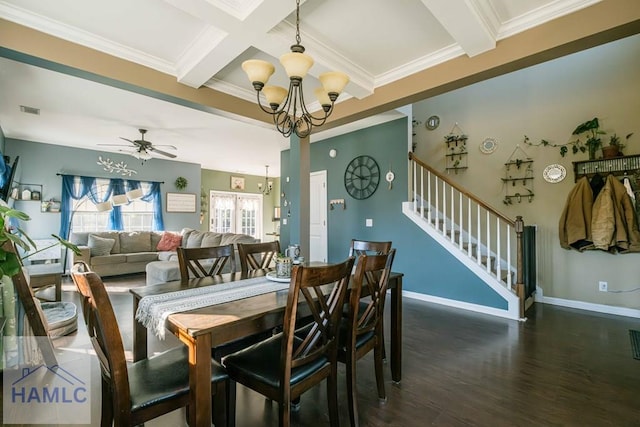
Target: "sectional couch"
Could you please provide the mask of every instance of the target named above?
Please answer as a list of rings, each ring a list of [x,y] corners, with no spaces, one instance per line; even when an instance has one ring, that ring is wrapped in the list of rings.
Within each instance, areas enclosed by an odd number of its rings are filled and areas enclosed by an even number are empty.
[[[207,232],[186,228],[180,232],[181,238],[174,232],[139,231],[135,232],[116,231],[94,232],[72,232],[69,240],[78,246],[81,252],[81,256],[76,256],[70,251],[70,267],[77,261],[84,261],[94,271],[102,277],[143,272],[148,271],[147,266],[153,263],[155,267],[151,267],[152,283],[159,283],[179,279],[179,269],[176,250],[176,246],[197,247],[218,246],[236,242],[251,243],[259,241],[250,236],[240,234]],[[164,237],[178,237],[175,247],[171,250],[159,250],[158,246],[161,241],[165,241],[162,234],[168,234]]]
[[[238,252],[236,243],[256,243],[261,241],[245,234],[206,232],[190,229],[184,229],[182,232],[182,242],[181,246],[187,248],[220,246],[234,244],[236,265],[236,271],[240,271],[240,265]],[[159,257],[159,260],[151,262],[146,266],[146,284],[149,285],[178,280],[180,279],[180,273],[179,264],[176,252],[168,256]],[[228,263],[222,273],[229,272],[229,267]]]

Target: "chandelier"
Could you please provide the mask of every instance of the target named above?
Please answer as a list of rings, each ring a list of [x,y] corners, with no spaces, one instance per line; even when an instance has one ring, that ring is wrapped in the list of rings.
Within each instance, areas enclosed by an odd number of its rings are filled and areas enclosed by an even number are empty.
[[[269,195],[271,192],[273,188],[273,182],[269,181],[268,174],[268,165],[265,165],[266,169],[265,180],[264,184],[262,183],[258,183],[258,189],[261,193],[265,195]]]
[[[263,111],[273,116],[273,120],[277,130],[287,138],[294,132],[300,138],[306,137],[311,133],[312,127],[323,125],[332,112],[334,104],[339,95],[349,81],[349,77],[344,73],[335,71],[323,73],[318,77],[323,87],[315,89],[315,94],[322,107],[322,111],[319,116],[314,116],[309,112],[305,103],[302,87],[302,81],[315,61],[308,55],[304,54],[305,48],[300,44],[301,40],[299,28],[299,14],[300,0],[296,0],[296,44],[291,46],[291,52],[281,56],[280,61],[288,75],[290,80],[288,92],[285,88],[278,86],[264,86],[275,70],[274,66],[269,62],[261,60],[248,60],[243,62],[242,66],[257,93],[258,104]],[[263,107],[259,93],[263,91],[270,109]]]

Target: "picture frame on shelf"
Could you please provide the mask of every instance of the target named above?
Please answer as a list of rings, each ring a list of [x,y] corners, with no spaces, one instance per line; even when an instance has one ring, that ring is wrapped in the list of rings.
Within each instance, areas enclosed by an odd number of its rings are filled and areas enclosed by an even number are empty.
[[[244,190],[245,188],[245,179],[246,178],[242,177],[231,176],[231,184],[230,182],[231,189],[236,190]]]
[[[41,199],[41,193],[38,191],[32,191],[31,196],[31,200],[36,200],[36,201]]]
[[[51,200],[43,201],[41,204],[41,212],[46,213],[59,213],[61,209],[61,202],[53,199],[49,199]]]

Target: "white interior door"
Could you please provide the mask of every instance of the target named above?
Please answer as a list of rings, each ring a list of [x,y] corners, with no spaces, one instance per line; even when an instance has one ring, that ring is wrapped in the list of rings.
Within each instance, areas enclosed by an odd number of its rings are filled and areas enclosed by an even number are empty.
[[[328,258],[327,216],[327,170],[310,173],[310,251],[308,261],[318,261],[327,262]]]

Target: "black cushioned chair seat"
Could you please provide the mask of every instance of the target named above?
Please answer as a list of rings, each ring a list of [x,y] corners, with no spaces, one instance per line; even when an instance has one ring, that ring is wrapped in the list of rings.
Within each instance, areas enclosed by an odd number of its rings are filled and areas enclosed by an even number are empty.
[[[132,412],[175,397],[189,392],[189,378],[188,349],[184,346],[180,346],[144,360],[128,365],[128,375],[131,394]],[[212,360],[212,381],[222,381],[228,378],[227,374],[224,368],[216,362]],[[167,392],[173,388],[173,393]]]
[[[338,337],[338,355],[339,359],[346,357],[346,353],[348,334],[348,330],[350,326],[347,320],[343,319],[339,326]],[[375,331],[370,331],[361,334],[356,337],[356,349],[358,349],[375,335]]]
[[[231,377],[238,376],[242,376],[252,378],[275,388],[279,387],[281,374],[279,370],[280,365],[282,332],[266,340],[245,349],[232,354],[223,359],[223,363]],[[291,385],[296,384],[324,366],[330,362],[327,357],[321,357],[314,362],[292,369],[291,376]],[[294,347],[301,341],[297,336],[294,340]]]

